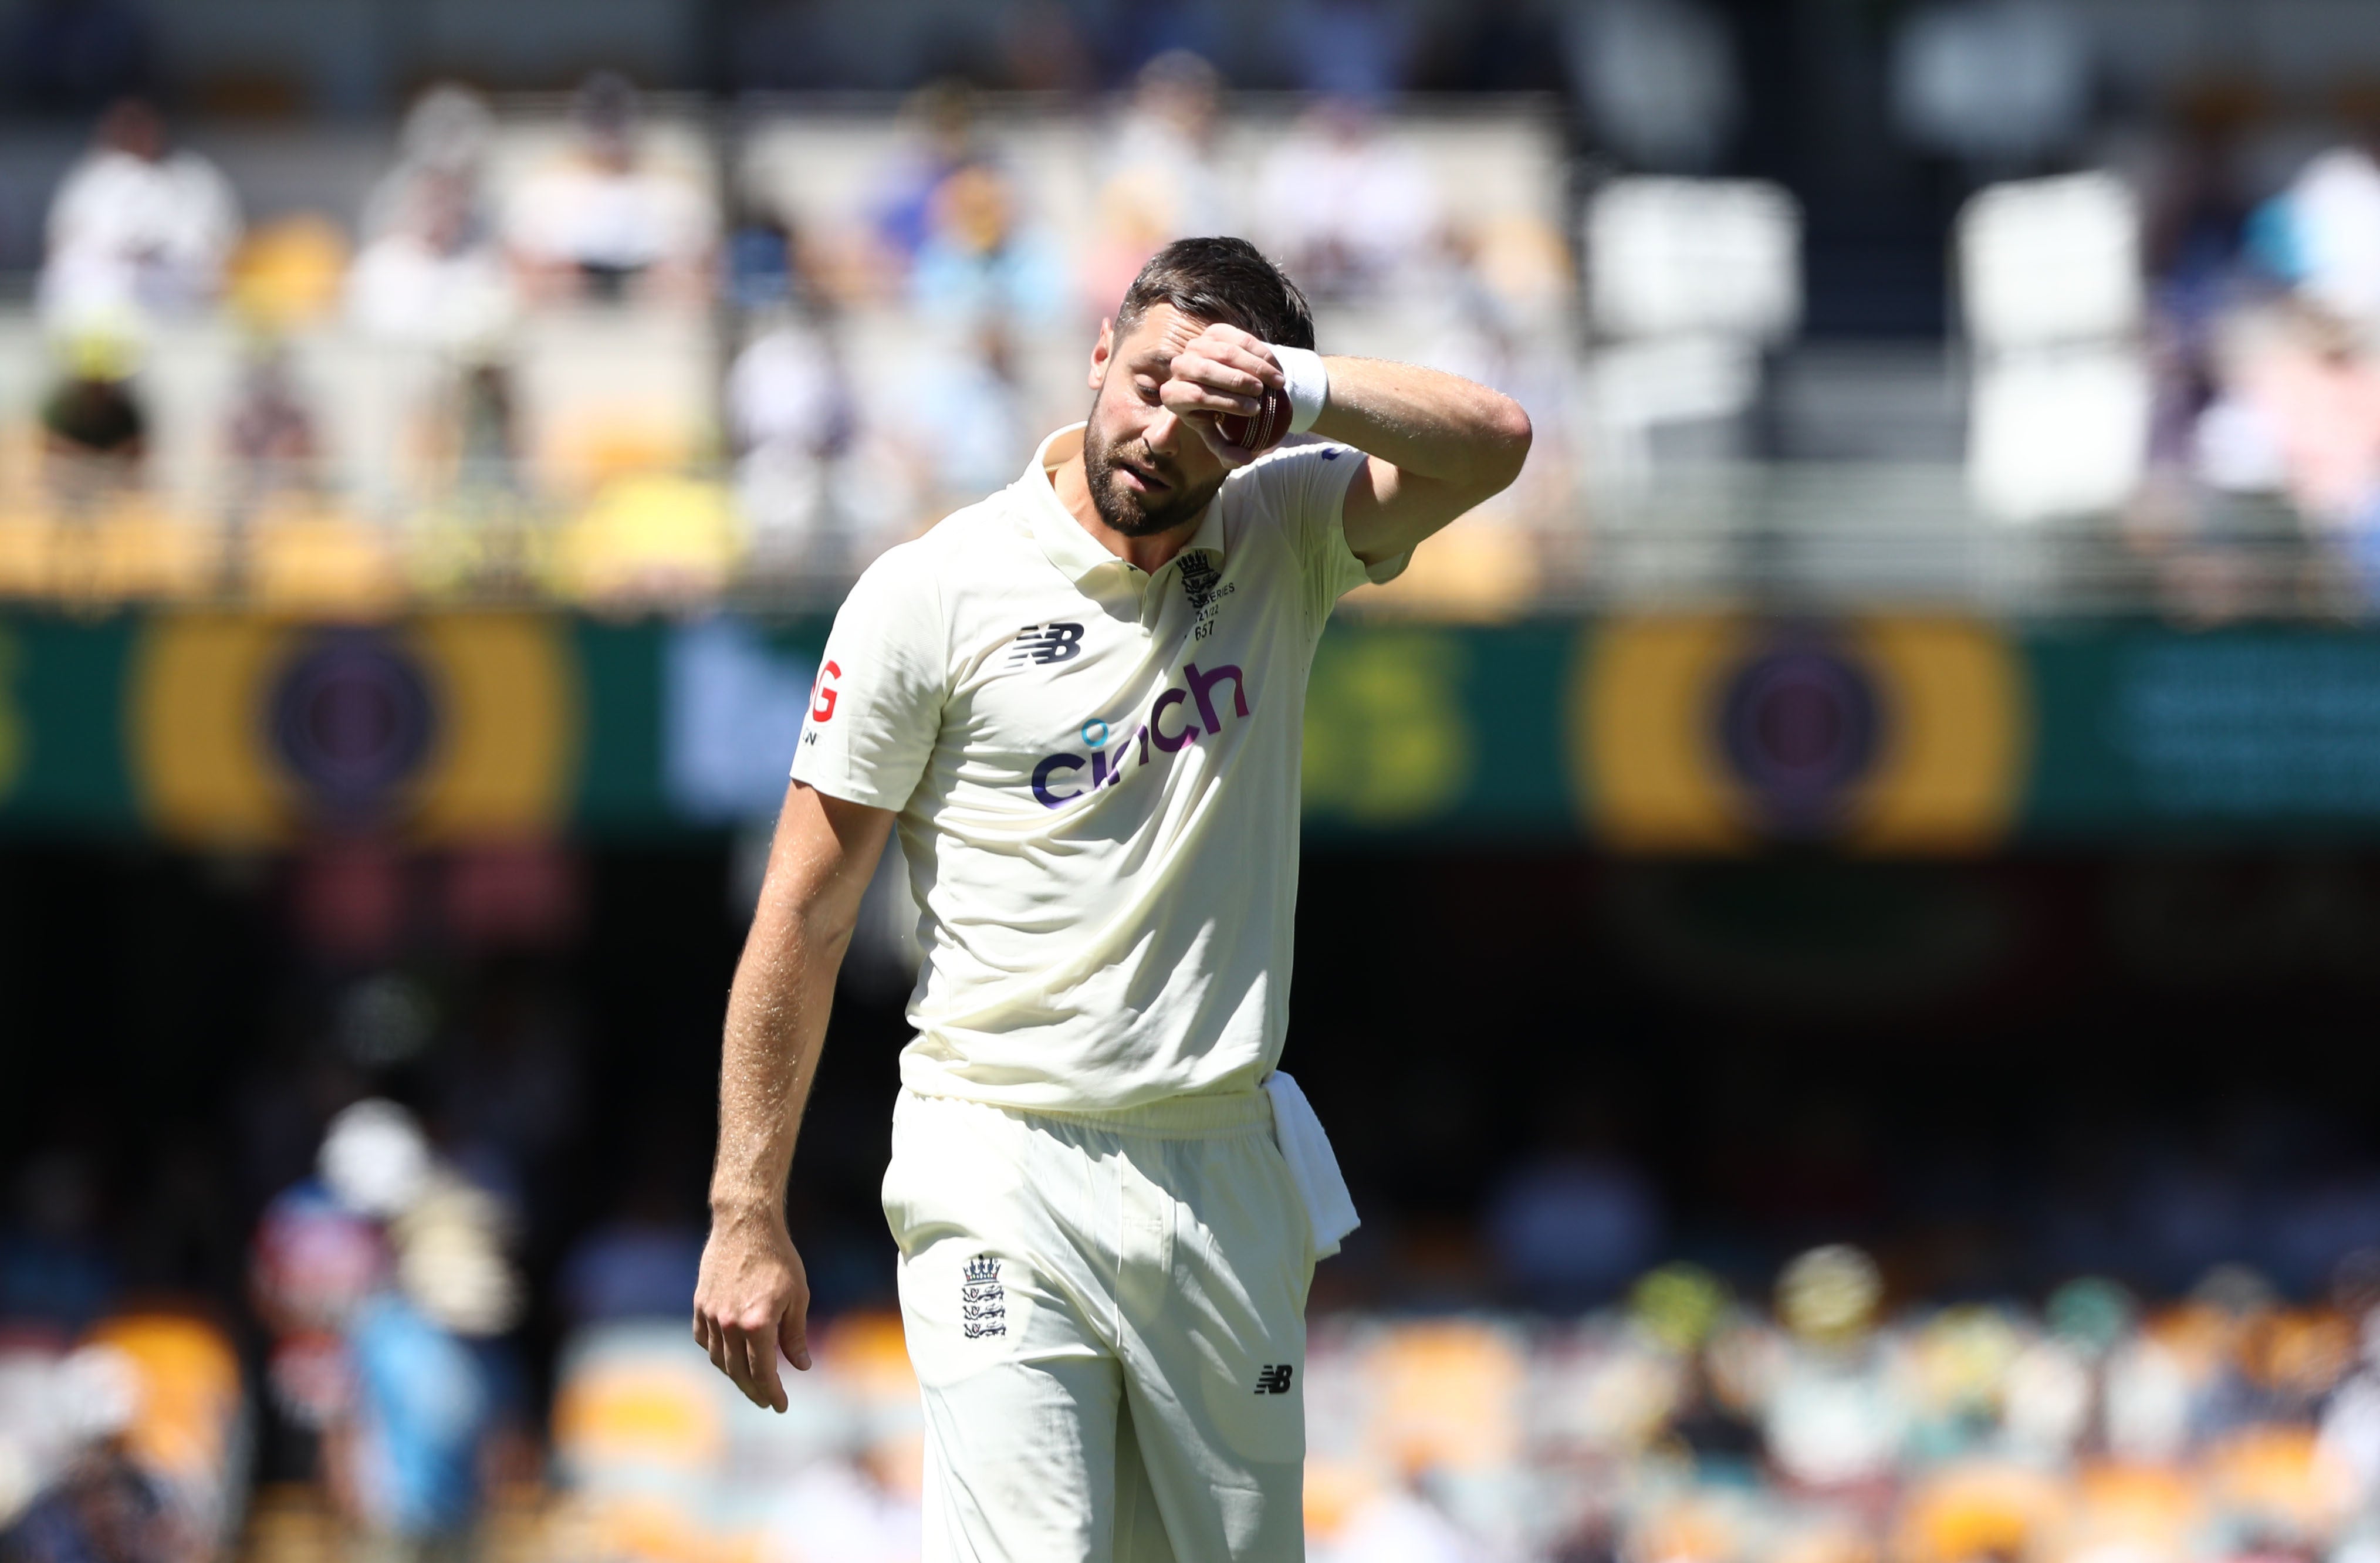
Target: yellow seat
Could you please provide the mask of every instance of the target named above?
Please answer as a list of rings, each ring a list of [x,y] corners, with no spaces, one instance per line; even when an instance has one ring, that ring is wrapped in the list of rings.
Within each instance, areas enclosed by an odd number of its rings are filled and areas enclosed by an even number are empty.
[[[402,603],[407,592],[400,560],[387,537],[378,528],[334,508],[294,500],[268,507],[249,527],[245,549],[247,596],[262,606],[303,612],[354,615],[385,613]]]
[[[721,485],[681,477],[652,474],[616,479],[599,491],[592,503],[565,527],[555,544],[553,563],[556,588],[568,598],[595,602],[698,600],[717,594],[726,585],[743,552],[742,528],[728,493]]]

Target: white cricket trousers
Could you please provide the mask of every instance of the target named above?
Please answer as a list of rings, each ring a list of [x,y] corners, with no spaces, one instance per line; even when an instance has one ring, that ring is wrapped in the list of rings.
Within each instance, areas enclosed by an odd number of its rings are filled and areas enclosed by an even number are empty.
[[[922,1386],[926,1422],[924,1558],[936,1563],[1292,1563],[1303,1558],[1305,1304],[1315,1262],[1310,1225],[1277,1144],[1265,1095],[1185,1097],[1114,1114],[1032,1114],[903,1091],[882,1202],[900,1252],[899,1286],[908,1351]]]

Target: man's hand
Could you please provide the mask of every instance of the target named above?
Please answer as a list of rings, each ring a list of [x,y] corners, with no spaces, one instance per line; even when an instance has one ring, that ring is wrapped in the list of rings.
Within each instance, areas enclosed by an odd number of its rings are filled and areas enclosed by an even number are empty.
[[[693,1337],[753,1402],[783,1412],[788,1404],[776,1369],[779,1351],[800,1370],[810,1366],[805,1330],[809,1294],[802,1264],[788,1237],[782,1208],[797,1129],[822,1045],[834,979],[893,818],[890,811],[842,801],[796,782],[789,784],[769,866],[731,993],[722,1040],[719,1146],[710,1192],[712,1226],[702,1258],[694,1306]]]
[[[1267,344],[1245,330],[1222,322],[1193,330],[1196,323],[1184,317],[1172,333],[1169,378],[1159,389],[1160,404],[1192,427],[1227,468],[1245,465],[1254,455],[1224,441],[1214,424],[1217,415],[1253,415],[1260,409],[1265,391],[1284,388],[1284,375]]]
[[[701,1260],[693,1322],[694,1336],[714,1363],[753,1403],[783,1412],[789,1404],[776,1366],[779,1351],[799,1371],[812,1365],[805,1337],[809,1293],[803,1265],[779,1214],[756,1212],[748,1215],[716,1215]]]

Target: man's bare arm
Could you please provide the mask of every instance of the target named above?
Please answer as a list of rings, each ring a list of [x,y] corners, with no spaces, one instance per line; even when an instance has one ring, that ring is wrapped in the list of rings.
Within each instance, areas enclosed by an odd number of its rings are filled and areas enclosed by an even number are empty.
[[[1510,485],[1522,470],[1534,435],[1529,418],[1517,403],[1492,389],[1442,371],[1387,360],[1328,357],[1329,395],[1312,431],[1355,448],[1370,458],[1349,482],[1342,515],[1347,543],[1359,559],[1373,564],[1404,553],[1456,518]],[[1248,458],[1222,443],[1211,422],[1216,414],[1254,412],[1264,390],[1283,384],[1281,370],[1268,345],[1238,327],[1215,323],[1188,335],[1175,351],[1161,398],[1177,415],[1190,415],[1208,445],[1230,465]]]
[[[797,782],[790,787],[779,819],[764,884],[731,991],[723,1036],[718,1151],[710,1193],[712,1221],[694,1302],[694,1335],[714,1362],[753,1402],[783,1412],[788,1405],[775,1363],[779,1351],[800,1370],[810,1366],[806,1339],[808,1294],[804,1269],[785,1228],[784,1192],[802,1112],[816,1073],[837,973],[893,817],[890,812],[832,798]]]
[[[1378,359],[1329,357],[1330,396],[1313,432],[1353,446],[1370,458],[1350,481],[1343,505],[1343,528],[1350,550],[1366,563],[1378,563],[1405,552],[1516,480],[1534,435],[1528,415],[1511,398],[1462,377],[1421,367]]]

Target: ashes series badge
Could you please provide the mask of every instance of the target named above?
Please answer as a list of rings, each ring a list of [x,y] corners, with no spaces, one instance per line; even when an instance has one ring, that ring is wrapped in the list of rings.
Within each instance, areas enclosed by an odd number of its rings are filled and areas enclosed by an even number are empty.
[[[962,1278],[960,1315],[965,1336],[969,1339],[1005,1335],[1004,1289],[1001,1283],[999,1260],[988,1254],[979,1254],[966,1262]]]

